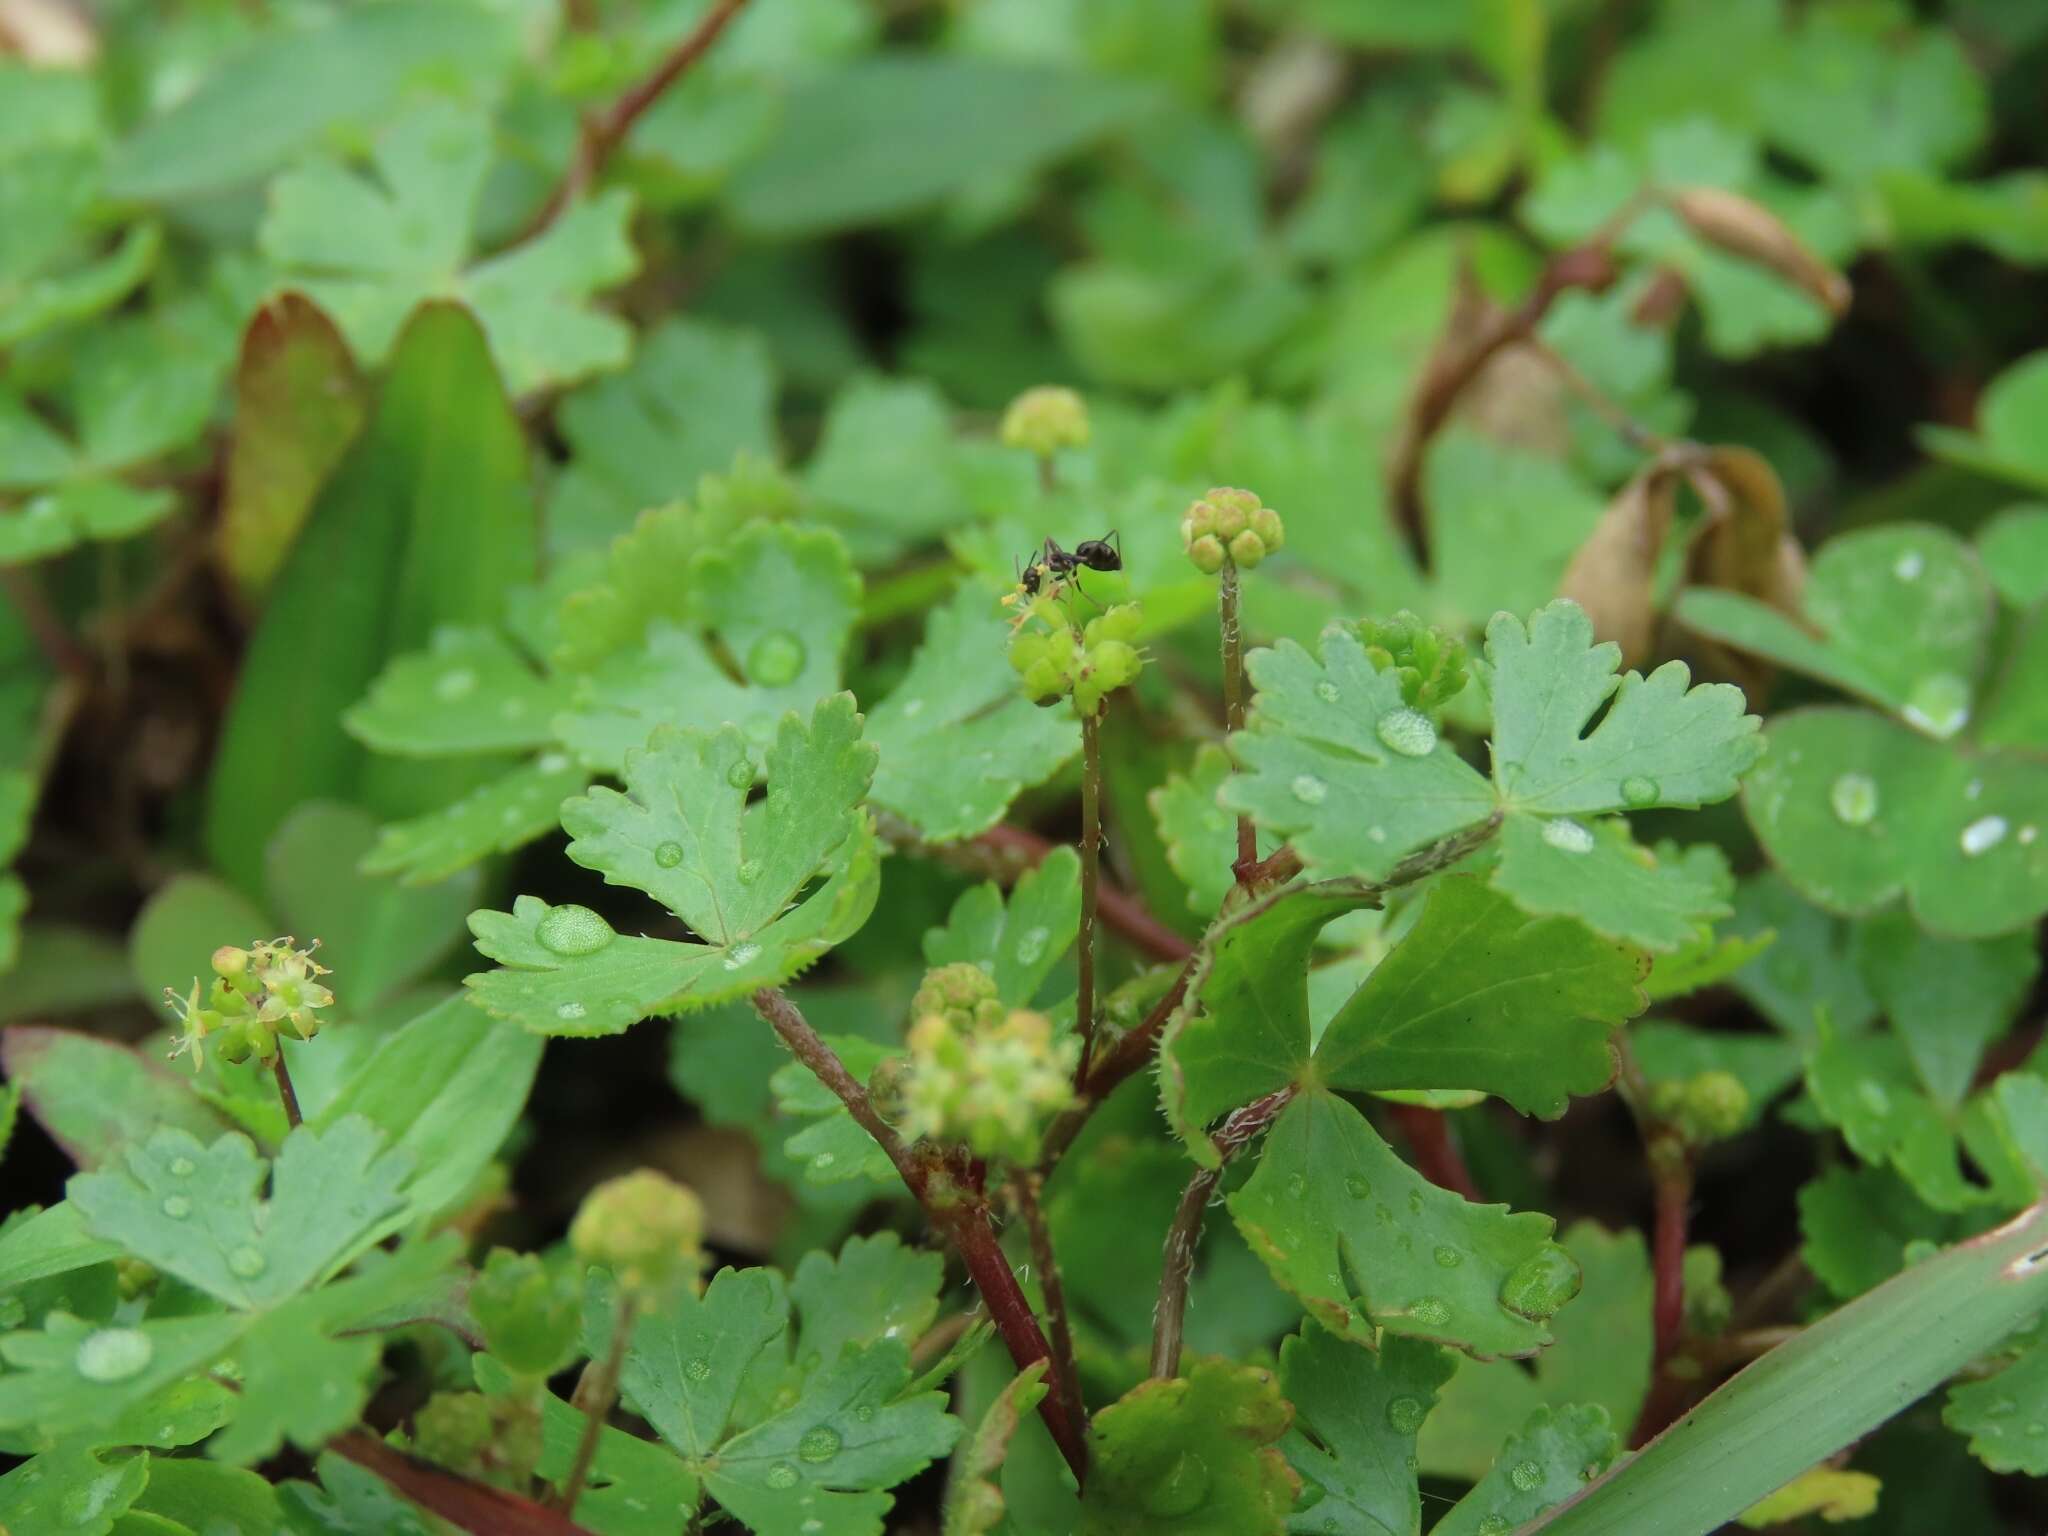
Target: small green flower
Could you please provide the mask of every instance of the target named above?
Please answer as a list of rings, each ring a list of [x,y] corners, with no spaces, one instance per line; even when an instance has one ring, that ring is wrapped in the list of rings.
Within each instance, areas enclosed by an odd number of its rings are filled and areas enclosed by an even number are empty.
[[[1181,526],[1185,549],[1192,563],[1205,574],[1216,574],[1227,560],[1242,569],[1252,569],[1285,544],[1284,523],[1277,512],[1261,503],[1257,495],[1249,490],[1221,487],[1212,489],[1190,505]]]
[[[216,979],[203,995],[197,978],[185,996],[166,988],[166,997],[183,1030],[172,1056],[191,1052],[196,1068],[201,1065],[208,1040],[224,1061],[241,1062],[253,1056],[267,1063],[277,1056],[279,1026],[289,1024],[299,1039],[311,1039],[319,1031],[318,1011],[333,1004],[333,992],[313,978],[330,973],[311,959],[319,941],[301,949],[289,935],[275,940],[257,941],[247,948],[221,946],[209,960]]]
[[[1072,1102],[1071,1079],[1079,1048],[1074,1037],[1056,1038],[1050,1019],[1030,1009],[1005,1009],[996,1001],[993,982],[974,964],[955,964],[929,972],[915,1002],[907,1055],[888,1077],[889,1108],[905,1133],[915,1138],[963,1143],[980,1156],[1023,1162],[1033,1159],[1045,1120]]]
[[[707,1261],[702,1246],[704,1219],[702,1203],[693,1191],[656,1170],[644,1168],[600,1184],[586,1196],[568,1231],[571,1249],[583,1262],[609,1269],[622,1288],[651,1301],[684,1284],[694,1285]]]
[[[1688,1144],[1696,1146],[1730,1137],[1745,1127],[1751,1106],[1750,1095],[1741,1080],[1725,1070],[1708,1070],[1686,1079],[1661,1082],[1652,1090],[1650,1107],[1653,1113],[1672,1126]]]
[[[1010,642],[1009,658],[1029,698],[1045,706],[1070,696],[1076,713],[1088,718],[1099,711],[1105,695],[1134,681],[1142,670],[1143,656],[1134,643],[1141,625],[1142,614],[1137,604],[1118,604],[1077,630],[1056,600],[1041,596],[1027,607]]]
[[[1085,402],[1075,390],[1057,386],[1039,386],[1023,391],[1008,406],[1001,422],[1000,437],[1005,446],[1027,450],[1041,459],[1048,459],[1059,449],[1086,446],[1091,434]]]

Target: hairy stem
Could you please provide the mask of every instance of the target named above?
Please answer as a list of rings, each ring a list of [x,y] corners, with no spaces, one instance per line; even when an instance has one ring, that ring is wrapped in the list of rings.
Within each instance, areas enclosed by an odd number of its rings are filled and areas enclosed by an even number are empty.
[[[1151,1374],[1154,1378],[1172,1378],[1179,1370],[1188,1290],[1208,1205],[1230,1159],[1272,1124],[1296,1094],[1291,1084],[1232,1112],[1212,1136],[1221,1157],[1216,1167],[1198,1169],[1186,1185],[1166,1237],[1160,1287],[1154,1315]]]
[[[525,234],[529,237],[550,226],[566,207],[592,183],[604,163],[649,108],[706,53],[749,0],[716,0],[696,25],[649,72],[620,95],[606,110],[584,120],[568,168]]]
[[[630,1343],[637,1308],[633,1293],[622,1290],[617,1299],[611,1339],[602,1362],[579,1382],[576,1396],[586,1418],[568,1475],[555,1501],[557,1507],[572,1515],[585,1486],[602,1431],[617,1400],[625,1353]]]
[[[302,1113],[288,1069],[281,1039],[271,1065],[289,1128],[296,1129],[303,1123]]]
[[[1222,567],[1219,594],[1222,676],[1226,731],[1233,736],[1243,729],[1245,716],[1245,685],[1239,593],[1239,575],[1235,561],[1226,559]],[[1236,857],[1232,869],[1239,885],[1248,889],[1258,862],[1255,830],[1249,815],[1240,814],[1236,820]]]
[[[1078,980],[1075,1017],[1081,1048],[1076,1074],[1077,1090],[1087,1083],[1094,1041],[1095,963],[1095,937],[1101,839],[1100,806],[1102,783],[1100,744],[1100,712],[1082,718],[1083,770],[1082,774],[1081,903],[1077,941]]]
[[[1033,1261],[1040,1274],[1056,1367],[1053,1385],[1063,1398],[1062,1406],[1078,1440],[1085,1435],[1087,1425],[1086,1408],[1081,1394],[1075,1352],[1061,1274],[1041,1203],[1043,1177],[1034,1171],[1020,1171],[1012,1181],[1012,1190],[1027,1229]]]
[[[996,1237],[985,1200],[977,1189],[961,1183],[932,1160],[922,1157],[877,1113],[863,1088],[785,994],[776,988],[761,988],[752,995],[752,1005],[792,1053],[840,1099],[854,1120],[880,1145],[935,1229],[950,1237],[1018,1369],[1044,1359],[1055,1388],[1040,1404],[1040,1414],[1078,1481],[1086,1476],[1085,1442],[1069,1422],[1063,1403],[1062,1373]]]

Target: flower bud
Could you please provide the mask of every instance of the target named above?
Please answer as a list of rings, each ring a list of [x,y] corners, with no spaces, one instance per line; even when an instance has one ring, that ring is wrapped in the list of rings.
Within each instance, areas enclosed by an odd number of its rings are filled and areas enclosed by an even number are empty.
[[[468,1303],[491,1353],[512,1371],[526,1377],[544,1377],[563,1367],[576,1349],[580,1325],[578,1289],[574,1275],[565,1268],[551,1268],[537,1256],[500,1248],[492,1250],[470,1290]]]
[[[935,1014],[943,1015],[955,1028],[971,1029],[1000,1019],[1003,1011],[993,977],[973,962],[954,962],[928,970],[911,1003],[912,1017],[921,1018]]]
[[[1683,1115],[1698,1132],[1698,1140],[1719,1140],[1734,1135],[1744,1127],[1751,1107],[1750,1095],[1744,1084],[1733,1074],[1724,1070],[1709,1070],[1692,1077],[1685,1086]]]
[[[1189,540],[1186,551],[1191,561],[1200,572],[1212,575],[1220,571],[1227,557],[1227,551],[1223,543],[1211,532]]]
[[[1086,446],[1091,433],[1085,403],[1075,390],[1057,386],[1038,386],[1020,393],[1008,406],[1001,422],[1000,437],[1005,446],[1027,450],[1042,459],[1049,458],[1059,449]]]
[[[475,1392],[437,1392],[414,1414],[413,1449],[426,1460],[454,1471],[469,1472],[491,1442],[495,1424],[489,1403],[482,1394]]]
[[[1080,1043],[1072,1036],[1056,1037],[1049,1019],[1031,1009],[999,1010],[993,1020],[979,1007],[975,1024],[963,1026],[947,1012],[927,1012],[916,1017],[907,1035],[908,1054],[901,1080],[903,1130],[914,1137],[963,1143],[979,1156],[1025,1163],[1035,1158],[1044,1121],[1072,1102],[1071,1079]]]
[[[623,1289],[652,1299],[685,1284],[694,1285],[706,1262],[702,1249],[703,1207],[694,1192],[657,1171],[644,1168],[600,1184],[586,1196],[569,1229],[570,1248],[583,1262],[608,1268]]]
[[[1215,574],[1227,560],[1249,570],[1284,544],[1284,527],[1278,513],[1262,504],[1256,494],[1247,490],[1222,487],[1211,489],[1205,497],[1191,504],[1180,525],[1185,548],[1191,562],[1205,574]]]
[[[223,945],[215,950],[211,958],[211,967],[219,977],[231,980],[246,973],[250,966],[252,957],[248,951],[235,946]]]
[[[1256,533],[1248,528],[1231,538],[1228,548],[1232,561],[1243,570],[1253,569],[1262,562],[1268,552],[1266,546]]]

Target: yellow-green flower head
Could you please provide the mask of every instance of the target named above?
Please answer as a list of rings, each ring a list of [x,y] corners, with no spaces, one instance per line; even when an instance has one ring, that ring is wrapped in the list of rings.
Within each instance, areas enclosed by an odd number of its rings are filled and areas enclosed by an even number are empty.
[[[1027,608],[1010,643],[1009,658],[1028,697],[1043,706],[1069,696],[1078,715],[1094,716],[1107,694],[1134,681],[1143,668],[1143,656],[1133,642],[1141,626],[1141,609],[1134,603],[1115,605],[1078,631],[1055,601],[1042,597]],[[1026,627],[1034,623],[1048,627]]]
[[[1058,449],[1085,447],[1091,434],[1085,401],[1073,389],[1057,386],[1038,386],[1020,393],[1007,407],[999,430],[1003,445],[1026,450],[1041,458],[1050,458]]]
[[[917,1015],[907,1036],[908,1058],[900,1080],[901,1126],[910,1137],[962,1143],[979,1156],[1026,1163],[1034,1158],[1045,1120],[1073,1102],[1072,1076],[1080,1045],[1073,1036],[1056,1037],[1050,1019],[1030,1009],[1007,1010],[988,1021],[977,1007],[977,1022],[964,1026],[945,1010]]]
[[[1262,505],[1257,495],[1249,490],[1219,486],[1191,504],[1181,523],[1184,546],[1192,563],[1205,574],[1216,574],[1227,560],[1243,569],[1252,569],[1284,545],[1284,525],[1278,513]]]
[[[656,1170],[644,1168],[600,1184],[586,1196],[570,1226],[569,1239],[572,1250],[583,1262],[608,1268],[622,1289],[651,1300],[684,1285],[694,1285],[707,1261],[702,1246],[704,1219],[702,1203],[692,1190]]]
[[[968,1029],[985,1026],[1000,1020],[1004,1012],[993,977],[973,962],[955,962],[928,970],[912,1002],[911,1009],[914,1018],[941,1013],[957,1028]]]

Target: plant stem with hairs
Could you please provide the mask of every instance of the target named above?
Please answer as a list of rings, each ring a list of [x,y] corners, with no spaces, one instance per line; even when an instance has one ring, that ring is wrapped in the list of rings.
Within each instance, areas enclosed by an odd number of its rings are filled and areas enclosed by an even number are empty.
[[[1078,976],[1075,1019],[1081,1047],[1075,1078],[1077,1090],[1087,1083],[1093,1051],[1095,1020],[1095,937],[1101,838],[1100,811],[1102,776],[1100,745],[1100,711],[1081,719],[1083,761],[1082,784],[1081,876],[1081,907],[1076,944]]]
[[[1222,675],[1226,732],[1233,736],[1243,729],[1245,717],[1245,685],[1238,571],[1235,561],[1227,561],[1220,572],[1219,599]],[[1232,867],[1237,883],[1248,890],[1258,865],[1256,834],[1250,816],[1240,813],[1236,819],[1236,857]]]
[[[1010,1184],[1028,1233],[1033,1261],[1038,1269],[1049,1323],[1056,1367],[1052,1386],[1063,1398],[1062,1405],[1077,1437],[1085,1435],[1087,1424],[1086,1409],[1081,1395],[1076,1358],[1062,1278],[1041,1203],[1043,1179],[1035,1170],[1019,1170]]]
[[[585,1414],[585,1423],[566,1479],[555,1502],[564,1513],[572,1514],[584,1489],[604,1426],[617,1399],[624,1360],[638,1309],[632,1292],[622,1290],[618,1296],[612,1326],[612,1335],[604,1357],[579,1381],[575,1399]]]
[[[283,1043],[280,1039],[272,1064],[273,1072],[289,1128],[297,1129],[303,1122],[301,1110],[289,1072],[284,1053]]]

